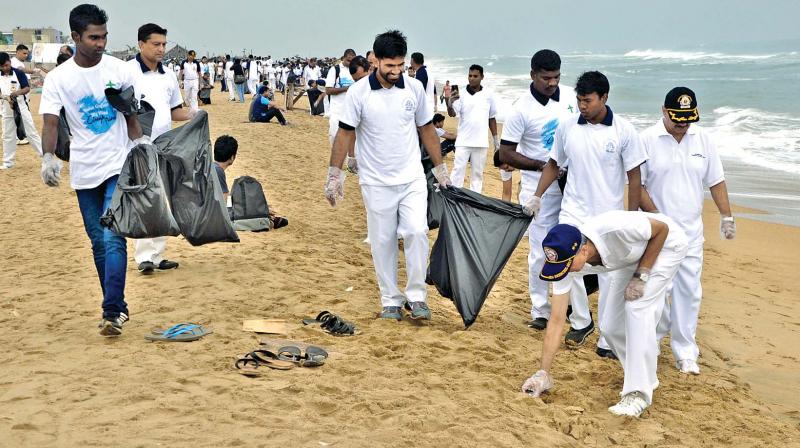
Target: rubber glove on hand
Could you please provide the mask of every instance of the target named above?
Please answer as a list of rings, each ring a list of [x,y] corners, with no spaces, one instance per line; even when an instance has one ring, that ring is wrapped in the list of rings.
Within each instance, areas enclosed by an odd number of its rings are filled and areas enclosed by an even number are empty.
[[[731,240],[735,238],[736,234],[736,227],[734,219],[732,216],[726,216],[721,218],[720,225],[720,235],[722,239],[727,240]]]
[[[358,166],[357,161],[355,157],[351,157],[348,155],[345,160],[345,164],[347,168],[348,171],[353,174],[358,174]]]
[[[344,198],[344,174],[341,169],[331,166],[328,170],[328,175],[324,190],[325,196],[331,206],[335,207],[339,201]]]
[[[432,171],[439,185],[439,188],[446,188],[451,187],[452,183],[449,177],[446,164],[444,163],[434,167]]]
[[[143,135],[143,136],[135,140],[133,140],[134,145],[153,145],[151,138],[147,135]]]
[[[625,301],[633,301],[638,299],[642,297],[644,293],[646,282],[638,277],[632,277],[627,286],[624,295]],[[645,268],[638,268],[637,273],[649,275],[651,269]]]
[[[547,391],[553,387],[554,383],[552,379],[547,372],[543,370],[539,370],[532,376],[525,381],[522,387],[522,392],[527,394],[532,397],[538,397],[543,393]]]
[[[537,196],[533,196],[532,198],[522,205],[524,213],[528,216],[535,217],[539,212],[541,205],[541,198]]]
[[[48,186],[54,187],[59,185],[60,179],[60,174],[62,167],[61,161],[55,157],[54,153],[45,153],[42,158],[41,175],[43,182]]]
[[[493,138],[494,147],[494,151],[499,151],[501,143],[500,142],[500,136],[498,135],[494,135]]]

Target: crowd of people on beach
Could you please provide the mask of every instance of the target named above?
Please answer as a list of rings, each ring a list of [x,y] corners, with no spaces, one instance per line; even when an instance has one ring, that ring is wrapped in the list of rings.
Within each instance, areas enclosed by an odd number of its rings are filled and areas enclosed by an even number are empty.
[[[432,177],[438,189],[463,188],[469,167],[469,190],[482,194],[487,161],[491,159],[503,184],[502,199],[511,202],[513,171],[522,173],[517,207],[529,216],[528,293],[531,302],[529,328],[545,331],[539,368],[522,386],[523,392],[536,397],[554,387],[553,360],[562,343],[571,348],[582,347],[599,326],[598,357],[619,361],[625,374],[620,401],[608,409],[614,414],[637,417],[652,404],[654,390],[660,385],[656,373],[660,339],[668,334],[677,369],[684,374],[700,374],[696,329],[702,294],[703,237],[702,206],[708,189],[720,215],[720,236],[732,240],[736,234],[720,158],[711,137],[695,123],[701,119],[697,95],[681,85],[666,92],[659,121],[641,132],[608,105],[611,83],[600,70],[581,73],[574,87],[560,84],[562,60],[554,50],[537,50],[530,59],[530,88],[521,93],[501,128],[497,122],[497,101],[491,89],[484,85],[484,67],[475,63],[466,68],[468,85],[443,84],[441,93],[421,52],[408,53],[405,35],[395,30],[377,35],[371,50],[360,56],[350,47],[337,58],[205,57],[198,59],[192,50],[184,61],[164,61],[168,30],[151,22],[138,28],[139,54],[124,62],[105,53],[108,36],[106,12],[88,3],[71,10],[68,22],[75,45],[45,77],[39,110],[44,123],[40,138],[28,107],[29,84],[22,53],[13,58],[0,51],[0,86],[3,121],[3,169],[13,169],[17,143],[24,137],[41,157],[41,178],[51,188],[60,185],[62,164],[55,155],[60,119],[68,125],[71,136],[70,185],[75,190],[103,295],[100,335],[120,336],[130,315],[124,296],[128,258],[125,238],[100,225],[100,217],[108,209],[129,149],[136,145],[149,145],[175,123],[192,120],[218,83],[232,101],[244,102],[250,94],[249,121],[288,124],[286,114],[306,95],[310,115],[327,117],[331,154],[323,194],[332,207],[344,201],[345,171],[356,176],[367,215],[367,233],[379,290],[382,320],[431,320],[426,281],[429,246],[427,178]],[[109,106],[105,90],[130,88],[156,110],[151,133],[146,135],[136,116],[123,114]],[[142,275],[177,268],[179,263],[165,258],[167,237],[135,240],[135,260]],[[214,145],[215,172],[228,194],[224,171],[235,161],[238,144],[233,136],[221,136]],[[597,275],[599,290],[597,317],[591,314],[585,280],[587,275]],[[404,290],[398,284],[398,239],[402,238],[407,282]],[[444,130],[445,115],[436,112],[440,104],[459,121],[455,132]],[[283,107],[276,105],[275,92],[283,93]],[[445,159],[453,152],[452,171]]]

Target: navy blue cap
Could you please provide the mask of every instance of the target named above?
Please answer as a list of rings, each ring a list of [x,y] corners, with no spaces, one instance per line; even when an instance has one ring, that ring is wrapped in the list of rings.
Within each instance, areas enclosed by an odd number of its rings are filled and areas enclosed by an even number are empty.
[[[543,240],[542,245],[545,255],[545,262],[539,276],[543,281],[558,281],[562,279],[569,273],[574,257],[580,248],[582,239],[582,234],[576,227],[565,224],[558,224],[551,229]]]

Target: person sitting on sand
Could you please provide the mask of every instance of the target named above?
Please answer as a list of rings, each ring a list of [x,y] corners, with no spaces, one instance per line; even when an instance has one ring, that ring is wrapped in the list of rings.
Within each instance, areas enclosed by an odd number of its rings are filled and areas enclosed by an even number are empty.
[[[211,104],[211,91],[213,87],[210,81],[210,77],[209,73],[204,73],[200,81],[199,89],[198,94],[199,99],[202,104],[207,105]]]
[[[436,134],[442,139],[441,148],[442,156],[444,156],[448,153],[454,151],[455,147],[455,142],[457,135],[455,132],[450,132],[443,129],[445,118],[445,116],[439,113],[434,114],[432,123],[435,129]]]
[[[325,91],[319,88],[325,89],[325,80],[321,79],[315,80],[313,79],[308,81],[309,88],[306,92],[309,100],[310,112],[312,116],[320,116],[324,114],[324,103],[326,96]]]
[[[269,89],[262,86],[260,88],[259,95],[254,98],[251,106],[250,121],[255,122],[270,122],[272,118],[277,118],[280,124],[284,126],[288,124],[282,112],[269,98]]]

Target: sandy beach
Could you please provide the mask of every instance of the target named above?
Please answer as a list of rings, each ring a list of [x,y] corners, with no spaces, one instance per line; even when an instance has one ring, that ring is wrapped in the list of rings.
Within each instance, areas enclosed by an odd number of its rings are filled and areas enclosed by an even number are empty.
[[[75,194],[64,177],[59,188],[45,188],[39,176],[39,160],[29,145],[18,148],[16,168],[0,172],[0,251],[3,263],[0,280],[0,447],[188,446],[205,447],[301,447],[650,446],[800,446],[800,288],[795,279],[800,242],[800,228],[741,218],[735,241],[720,241],[717,213],[707,202],[704,299],[698,332],[701,376],[679,375],[666,340],[662,343],[654,405],[638,420],[613,417],[606,408],[617,402],[623,374],[618,363],[595,356],[596,333],[584,349],[560,352],[553,367],[556,389],[539,400],[518,391],[524,380],[538,369],[543,333],[528,329],[527,238],[522,241],[491,293],[477,322],[466,332],[452,303],[428,287],[433,320],[427,324],[375,320],[380,301],[366,237],[366,219],[356,178],[348,177],[344,203],[333,210],[322,195],[329,155],[326,118],[310,117],[304,108],[286,114],[293,127],[245,122],[248,104],[229,103],[217,86],[209,112],[212,139],[227,133],[239,139],[237,162],[228,170],[228,181],[245,174],[261,180],[271,206],[291,223],[285,228],[264,233],[239,232],[241,243],[193,247],[180,237],[169,240],[167,256],[180,262],[180,269],[143,276],[137,272],[130,240],[126,297],[132,316],[121,339],[105,339],[97,334],[101,294]],[[323,367],[271,370],[261,378],[246,378],[232,369],[235,358],[256,348],[265,336],[243,331],[242,320],[254,318],[287,319],[293,328],[284,339],[325,347],[332,354]],[[203,323],[215,333],[192,343],[149,343],[142,338],[153,328],[186,321]],[[327,309],[357,324],[360,335],[337,338],[299,322]],[[500,197],[500,179],[493,168],[488,168],[483,193]],[[31,109],[38,112],[39,94],[34,94]],[[735,208],[735,213],[754,213],[750,209]]]

